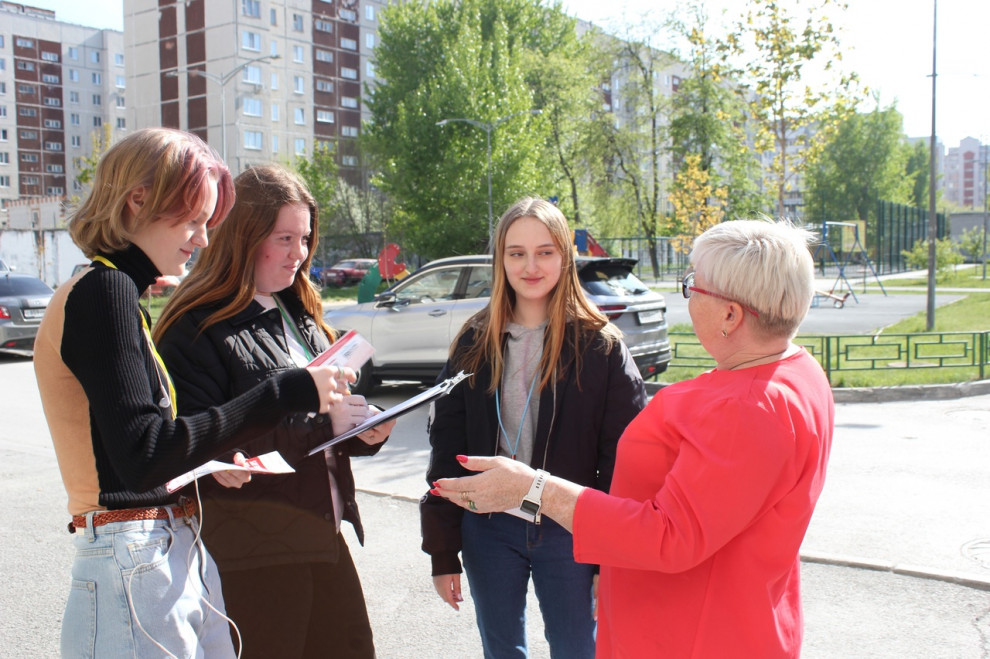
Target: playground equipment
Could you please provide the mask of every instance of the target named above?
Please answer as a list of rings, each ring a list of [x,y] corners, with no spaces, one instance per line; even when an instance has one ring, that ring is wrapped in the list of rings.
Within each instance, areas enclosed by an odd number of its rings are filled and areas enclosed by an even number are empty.
[[[824,222],[821,241],[815,248],[813,255],[815,261],[824,261],[825,254],[836,267],[838,273],[829,291],[816,291],[816,298],[824,298],[832,300],[834,308],[842,308],[850,294],[858,304],[859,301],[846,275],[846,268],[852,264],[854,256],[862,259],[863,267],[869,269],[884,295],[888,295],[859,237],[859,224],[850,222]],[[835,252],[829,239],[831,230],[839,230],[839,256]],[[864,288],[865,286],[865,268],[864,270]],[[824,264],[822,270],[824,274]]]
[[[609,256],[605,249],[602,247],[586,229],[576,229],[572,231],[573,243],[578,254],[586,256],[594,256],[605,257]]]

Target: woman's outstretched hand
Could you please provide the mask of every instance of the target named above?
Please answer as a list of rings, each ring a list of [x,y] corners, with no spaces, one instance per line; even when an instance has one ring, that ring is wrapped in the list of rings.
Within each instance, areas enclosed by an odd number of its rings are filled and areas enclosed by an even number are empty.
[[[471,476],[440,479],[433,484],[432,494],[443,497],[469,511],[479,513],[502,512],[519,506],[523,498],[527,494],[535,476],[535,470],[524,463],[501,456],[493,457],[477,457],[457,456],[458,461],[466,468],[481,473]]]
[[[329,413],[331,404],[342,402],[345,395],[349,394],[348,385],[356,381],[356,374],[354,370],[348,367],[341,368],[336,366],[318,366],[316,367],[307,367],[307,370],[313,378],[320,400],[319,413],[324,414]]]

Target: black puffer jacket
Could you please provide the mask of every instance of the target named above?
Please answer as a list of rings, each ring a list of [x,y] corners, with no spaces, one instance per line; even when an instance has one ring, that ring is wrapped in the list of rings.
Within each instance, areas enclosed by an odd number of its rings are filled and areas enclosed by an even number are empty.
[[[587,333],[582,339],[582,363],[579,383],[574,364],[574,346],[565,343],[558,366],[559,378],[541,392],[538,419],[531,466],[576,483],[608,492],[610,486],[618,441],[627,424],[645,407],[647,399],[642,378],[626,346],[620,340],[607,352],[601,334]],[[427,475],[428,484],[440,478],[469,475],[456,459],[457,454],[490,456],[497,454],[499,428],[494,397],[486,392],[493,373],[487,364],[475,376],[472,386],[467,379],[455,387],[450,394],[437,400],[430,428],[431,457]],[[464,512],[459,506],[427,493],[420,501],[423,550],[432,556],[433,576],[460,573],[461,522]],[[460,355],[474,342],[474,332],[468,329],[457,344],[455,357]],[[457,373],[457,366],[448,361],[440,378]]]
[[[369,446],[356,437],[333,447],[333,460],[326,460],[323,454],[307,457],[309,450],[333,437],[329,416],[297,414],[285,418],[276,429],[240,449],[249,456],[276,450],[297,470],[294,474],[256,476],[240,489],[224,489],[211,477],[199,479],[203,502],[203,538],[221,570],[233,570],[292,563],[336,561],[338,551],[328,469],[332,470],[344,503],[343,519],[352,523],[363,545],[364,533],[355,499],[355,487],[350,465],[350,455],[374,455],[383,445]],[[266,310],[254,300],[244,311],[199,333],[201,322],[221,305],[203,307],[187,313],[168,329],[159,343],[159,350],[176,385],[179,414],[190,414],[224,402],[280,371],[296,367],[289,357],[279,310]],[[277,295],[315,355],[329,347],[329,342],[303,308],[297,296],[289,288]]]

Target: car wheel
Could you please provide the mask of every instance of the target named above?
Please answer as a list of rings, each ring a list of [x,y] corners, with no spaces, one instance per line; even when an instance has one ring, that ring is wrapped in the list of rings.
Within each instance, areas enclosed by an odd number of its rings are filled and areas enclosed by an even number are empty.
[[[369,394],[377,384],[374,377],[373,368],[369,362],[364,367],[359,370],[357,379],[350,387],[351,392],[355,394],[364,396]]]

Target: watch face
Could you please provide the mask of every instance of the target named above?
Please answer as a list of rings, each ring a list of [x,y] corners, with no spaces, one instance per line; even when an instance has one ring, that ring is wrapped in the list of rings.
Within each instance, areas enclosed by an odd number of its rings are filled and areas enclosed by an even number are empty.
[[[523,500],[520,505],[520,509],[528,514],[535,515],[539,512],[540,508],[540,504],[529,500]]]

